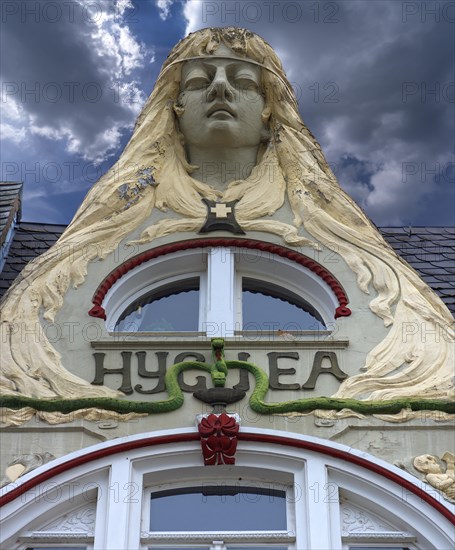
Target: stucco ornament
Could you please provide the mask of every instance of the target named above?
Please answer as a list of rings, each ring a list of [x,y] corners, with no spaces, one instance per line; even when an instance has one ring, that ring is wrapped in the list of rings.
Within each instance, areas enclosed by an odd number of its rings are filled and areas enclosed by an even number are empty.
[[[0,481],[0,488],[15,481],[20,477],[56,458],[55,456],[48,452],[38,453],[20,455],[9,463],[5,471],[4,476]]]
[[[208,211],[202,199],[224,203],[236,201],[235,216],[243,231],[261,231],[278,235],[286,245],[318,247],[318,242],[339,254],[354,272],[360,290],[371,296],[370,309],[390,329],[383,341],[370,352],[361,373],[344,381],[334,397],[377,400],[411,397],[445,399],[451,391],[454,359],[452,317],[440,299],[390,247],[362,211],[340,187],[325,159],[319,145],[300,117],[295,96],[273,49],[257,35],[243,29],[211,28],[191,34],[175,46],[164,64],[153,91],[137,120],[132,137],[116,164],[94,185],[58,243],[43,256],[29,264],[7,294],[2,307],[2,373],[0,388],[3,394],[46,398],[117,397],[118,393],[104,386],[94,386],[66,371],[59,355],[40,328],[44,321],[53,321],[70,286],[77,287],[84,282],[92,256],[86,254],[87,247],[100,243],[98,259],[103,260],[134,230],[145,224],[154,210],[172,211],[172,215],[148,226],[135,242],[150,243],[158,237],[185,231],[196,232],[203,226]],[[223,181],[216,163],[232,163],[234,152],[239,160],[242,177]],[[287,199],[294,214],[287,224],[273,217]],[[208,114],[200,99],[210,93],[218,107]],[[254,112],[244,119],[249,128],[239,129],[237,115],[249,106]],[[40,330],[39,338],[31,339],[24,345],[21,333],[25,330]],[[209,116],[203,128],[213,130],[207,137],[198,125],[197,117]],[[205,178],[203,173],[205,160],[216,164],[212,174]],[[240,93],[256,101],[245,104],[234,101],[234,94]],[[410,323],[418,329],[403,340],[403,325]],[[422,327],[428,336],[433,330],[440,338],[422,337]],[[314,241],[300,234],[302,226]],[[228,149],[223,158],[219,149]],[[352,414],[348,410],[336,416]],[[240,147],[233,147],[241,137]]]
[[[455,456],[452,452],[447,452],[440,458],[446,463],[445,472],[440,463],[441,461],[436,456],[428,454],[421,455],[415,458],[413,462],[414,467],[416,470],[425,474],[425,480],[435,488],[442,492],[445,497],[455,503]]]

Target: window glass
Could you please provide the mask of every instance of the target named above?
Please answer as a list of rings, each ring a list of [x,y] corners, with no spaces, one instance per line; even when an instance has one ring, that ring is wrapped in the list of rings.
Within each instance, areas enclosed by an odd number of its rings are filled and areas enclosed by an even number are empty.
[[[271,331],[282,330],[287,331],[322,330],[326,329],[321,317],[312,306],[294,294],[276,285],[253,279],[243,278],[242,297],[243,330],[264,330]]]
[[[152,493],[151,497],[150,520],[150,531],[198,531],[202,532],[213,531],[252,531],[287,530],[286,511],[286,495],[284,491],[243,488],[224,486],[226,487],[210,487],[192,488]]]
[[[199,279],[191,279],[180,281],[175,285],[162,287],[142,297],[129,306],[121,316],[116,326],[116,330],[126,332],[139,332],[143,331],[152,332],[162,332],[171,331],[175,332],[186,331],[198,331],[199,325]]]
[[[235,546],[229,545],[225,546],[226,550],[271,550],[269,549],[278,550],[288,550],[288,547],[276,546],[272,544],[264,545],[260,546],[253,544],[249,546]],[[204,545],[180,546],[176,547],[170,546],[164,546],[149,546],[147,550],[211,550],[213,546]]]

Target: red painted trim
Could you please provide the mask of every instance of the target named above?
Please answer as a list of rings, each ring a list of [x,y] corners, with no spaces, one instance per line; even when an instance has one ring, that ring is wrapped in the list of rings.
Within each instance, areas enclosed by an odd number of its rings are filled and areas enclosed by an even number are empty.
[[[241,432],[238,435],[238,441],[249,441],[265,443],[270,443],[313,451],[347,461],[380,475],[388,479],[413,493],[418,497],[434,508],[455,525],[455,515],[433,497],[422,489],[395,473],[379,465],[360,457],[335,448],[313,442],[297,440],[291,438],[264,434],[256,434]]]
[[[200,437],[198,433],[191,433],[187,434],[180,434],[165,436],[152,437],[128,442],[90,452],[80,456],[67,462],[62,463],[44,472],[29,480],[20,486],[0,498],[0,507],[13,500],[35,486],[46,481],[54,476],[98,459],[143,447],[191,441],[199,441]]]
[[[274,254],[304,266],[321,278],[331,289],[337,298],[339,305],[335,311],[335,318],[351,315],[351,311],[347,306],[349,300],[340,282],[326,269],[316,261],[300,253],[282,246],[251,239],[229,238],[206,238],[194,239],[160,246],[149,250],[134,257],[120,265],[105,278],[96,291],[92,299],[94,307],[88,312],[90,316],[106,319],[106,315],[102,303],[109,289],[125,274],[143,263],[161,256],[189,249],[219,247],[232,247],[254,249]]]
[[[422,489],[409,481],[383,467],[368,460],[345,451],[314,442],[298,440],[288,437],[251,433],[240,431],[237,436],[239,441],[248,441],[262,443],[269,443],[311,451],[343,460],[364,468],[388,479],[414,494],[435,509],[455,525],[455,515],[433,497]],[[65,472],[82,465],[105,457],[144,447],[184,442],[200,441],[200,436],[198,432],[151,437],[122,443],[87,453],[49,469],[24,483],[0,498],[0,507],[7,504],[34,487],[61,473]]]

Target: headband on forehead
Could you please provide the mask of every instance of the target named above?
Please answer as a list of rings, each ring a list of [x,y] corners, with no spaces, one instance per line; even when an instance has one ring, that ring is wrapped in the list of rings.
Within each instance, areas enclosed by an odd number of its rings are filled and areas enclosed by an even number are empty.
[[[253,60],[233,57],[229,56],[215,55],[200,55],[202,56],[190,57],[183,59],[179,59],[172,62],[164,68],[161,72],[160,77],[169,69],[174,65],[188,61],[195,61],[203,59],[207,59],[211,60],[216,59],[222,59],[229,60],[246,62],[265,69],[271,73],[279,79],[286,88],[290,89],[290,85],[274,70],[268,67],[261,63],[257,62]]]

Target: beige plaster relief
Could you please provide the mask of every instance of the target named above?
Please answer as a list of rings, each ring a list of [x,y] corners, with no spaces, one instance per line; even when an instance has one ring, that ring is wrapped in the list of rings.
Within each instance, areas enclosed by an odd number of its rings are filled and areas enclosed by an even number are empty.
[[[137,242],[152,242],[159,236],[198,231],[206,218],[206,208],[201,199],[223,202],[238,200],[235,209],[237,220],[244,231],[261,231],[280,236],[286,246],[307,245],[316,248],[321,244],[340,255],[350,267],[360,290],[370,297],[371,314],[380,318],[389,330],[385,338],[373,345],[360,372],[343,382],[333,397],[378,400],[411,397],[445,399],[453,396],[454,334],[452,316],[439,298],[420,278],[384,241],[375,227],[349,196],[341,189],[324,157],[319,145],[300,117],[295,97],[274,50],[260,38],[249,31],[229,28],[200,30],[180,42],[171,52],[163,67],[153,92],[139,117],[132,137],[115,166],[95,184],[56,246],[27,266],[8,293],[2,306],[1,319],[3,337],[1,341],[2,371],[0,390],[7,395],[22,395],[42,398],[121,397],[118,393],[104,386],[95,386],[68,371],[55,348],[45,335],[25,347],[16,328],[33,330],[45,320],[52,321],[62,306],[69,288],[84,285],[88,263],[94,259],[86,253],[88,247],[100,245],[97,258],[100,262],[114,251],[120,242],[148,220],[153,210],[172,211],[173,216],[145,229]],[[200,120],[207,140],[196,144],[188,134],[195,123],[178,125],[191,113],[185,109],[196,92],[202,99]],[[244,106],[245,95],[234,96],[245,86],[257,91],[257,117],[242,134],[242,118],[237,115]],[[244,167],[252,162],[256,164],[240,179],[221,181],[218,168],[222,162],[233,164],[237,158]],[[188,82],[188,75],[202,59],[213,65],[215,78],[202,74],[203,85]],[[284,203],[286,196],[293,214],[286,223],[273,218]],[[203,182],[201,162],[213,162],[216,168],[214,177]],[[24,412],[2,411],[8,424],[21,423]],[[249,83],[230,82],[226,66],[233,65],[237,80],[249,71]],[[64,416],[40,413],[40,417],[49,422],[65,422]],[[246,139],[239,148],[234,145],[241,134]],[[413,326],[415,330],[404,335],[404,326]],[[303,226],[311,241],[299,232]],[[411,417],[403,412],[398,421]],[[204,96],[199,86],[211,91]],[[90,411],[82,411],[81,415],[90,418]],[[211,113],[214,100],[220,105]],[[109,418],[109,412],[98,412]]]

